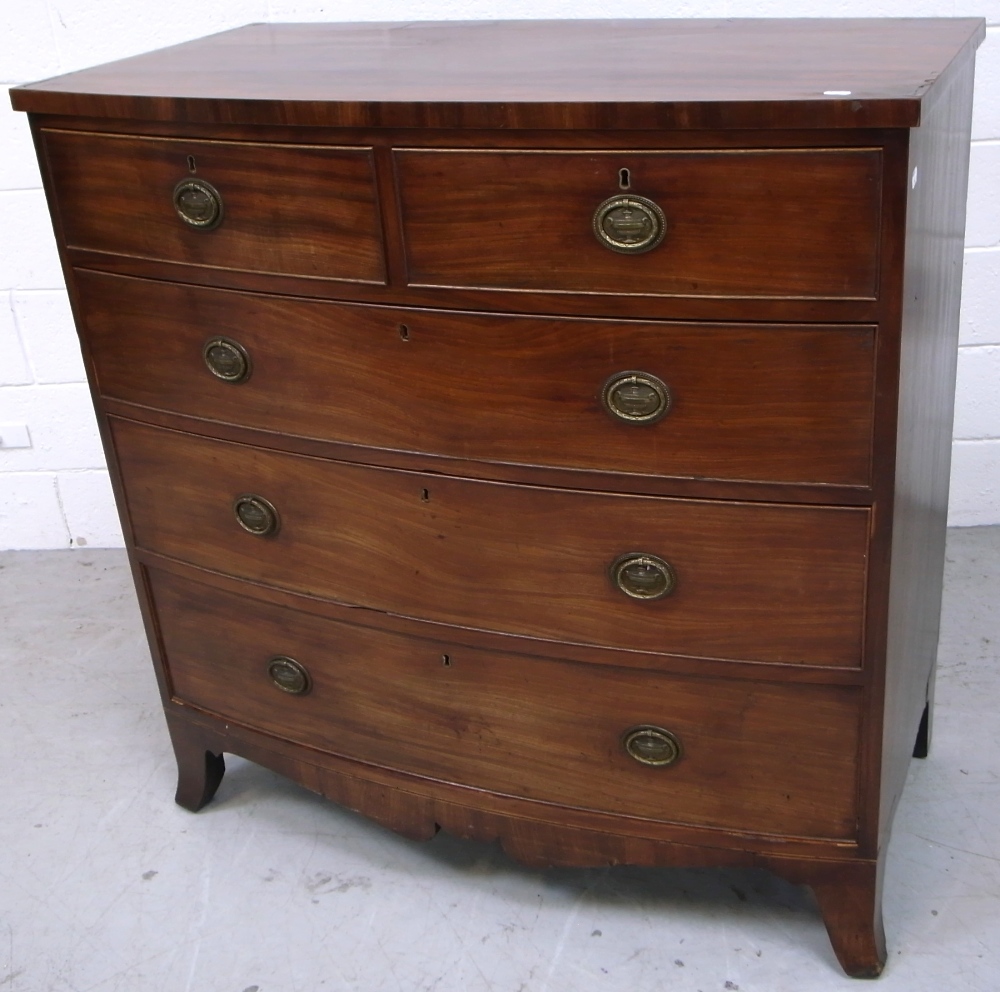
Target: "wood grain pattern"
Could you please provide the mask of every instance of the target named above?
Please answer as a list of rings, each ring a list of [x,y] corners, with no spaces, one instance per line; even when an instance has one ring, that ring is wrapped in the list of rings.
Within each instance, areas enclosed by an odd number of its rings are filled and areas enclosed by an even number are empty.
[[[795,835],[847,838],[856,830],[856,757],[847,743],[856,737],[861,694],[856,689],[681,679],[473,650],[325,621],[153,572],[152,583],[174,695],[189,704],[313,747],[419,775],[539,801],[659,820]],[[622,734],[641,723],[666,727],[680,738],[685,752],[675,766],[659,769],[638,765],[621,747]],[[309,671],[314,685],[306,696],[294,697],[272,686],[265,669],[275,655],[291,655]]]
[[[888,309],[879,300],[782,298],[724,298],[665,296],[620,296],[592,293],[556,293],[540,291],[388,285],[269,274],[265,291],[276,294],[338,301],[453,310],[596,317],[618,320],[623,318],[776,323],[875,323],[885,318]],[[261,290],[260,273],[129,256],[71,247],[66,253],[73,267],[194,285],[256,292]]]
[[[185,756],[200,756],[197,749],[237,754],[289,776],[309,788],[371,818],[397,833],[419,840],[430,839],[440,828],[459,837],[516,845],[510,855],[538,867],[622,864],[755,864],[766,866],[775,855],[788,860],[786,877],[802,883],[817,865],[820,871],[851,865],[858,859],[855,841],[724,830],[542,803],[414,775],[306,747],[218,717],[175,700],[165,700],[165,712],[173,733],[185,737]]]
[[[633,151],[578,153],[411,149],[394,152],[410,284],[587,293],[724,297],[826,297],[873,298],[876,294],[881,162],[878,150],[762,150],[647,153]],[[663,243],[643,255],[621,255],[599,245],[591,227],[594,210],[607,198],[621,193],[620,169],[630,169],[630,192],[653,200],[665,211],[667,227]]]
[[[440,830],[497,842],[528,865],[756,864],[813,887],[839,961],[850,975],[875,976],[885,963],[880,888],[893,809],[929,702],[937,630],[973,56],[982,20],[701,21],[285,26],[260,25],[12,91],[14,105],[29,112],[177,757],[179,803],[193,810],[212,799],[227,750],[260,762],[413,838]],[[630,191],[659,200],[669,214],[666,243],[647,256],[609,255],[589,231],[594,205],[619,189],[619,169],[630,170]],[[629,366],[664,365],[677,404],[653,434],[602,420],[594,387],[626,356]],[[611,585],[606,563],[633,549],[662,554],[678,569],[678,590],[654,604],[628,601]],[[681,729],[686,755],[665,778],[622,757],[621,728],[634,719]],[[227,220],[211,234],[187,230],[173,215],[169,193],[191,171],[223,188]],[[243,387],[215,383],[198,364],[208,332],[250,337],[255,373]],[[276,694],[259,670],[271,651],[308,658],[316,690],[302,700]],[[232,517],[233,496],[254,489],[278,504],[283,526],[273,540],[247,536]]]
[[[175,575],[182,579],[238,596],[247,594],[272,604],[340,623],[376,625],[379,629],[422,640],[446,640],[453,645],[498,653],[548,657],[587,664],[607,665],[702,678],[772,681],[821,685],[867,686],[869,674],[863,668],[837,668],[806,663],[781,664],[654,653],[616,648],[611,654],[607,648],[563,641],[558,643],[532,638],[440,623],[386,613],[364,612],[355,607],[198,567],[151,551],[137,549],[136,558],[146,568]]]
[[[868,519],[866,510],[630,497],[496,484],[326,462],[199,438],[116,420],[112,429],[126,484],[137,545],[210,569],[379,611],[536,637],[650,651],[855,668],[859,667]],[[667,558],[678,574],[677,589],[666,598],[650,602],[631,600],[613,586],[607,572],[616,557],[636,550]],[[278,508],[281,530],[270,539],[248,535],[236,524],[232,500],[246,492],[258,493]]]
[[[299,146],[121,136],[44,129],[41,136],[56,187],[64,235],[69,246],[210,267],[372,283],[385,282],[380,225],[370,149]],[[209,181],[222,195],[225,210],[221,224],[213,230],[194,230],[177,217],[172,198],[176,183],[192,177],[189,156],[194,160],[197,178]]]
[[[874,395],[874,328],[843,326],[746,326],[536,318],[330,304],[187,287],[83,271],[76,273],[82,311],[103,396],[225,423],[376,448],[419,452],[456,459],[668,477],[866,485],[870,480],[872,411]],[[660,376],[672,391],[672,411],[657,424],[635,425],[615,420],[600,404],[601,387],[611,374],[634,368]],[[232,337],[249,351],[253,373],[235,386],[214,378],[202,361],[202,343],[216,334]]]
[[[818,868],[807,874],[818,903],[837,958],[847,974],[854,978],[877,978],[886,964],[887,952],[882,913],[882,890],[885,861],[883,857],[877,862],[856,862],[849,865]]]
[[[791,882],[812,886],[838,960],[851,977],[870,978],[881,972],[886,960],[884,932],[881,922],[881,874],[879,862],[856,857],[850,845],[779,836],[743,835],[733,846],[716,846],[717,834],[653,820],[623,818],[563,807],[558,825],[548,819],[546,806],[477,791],[474,800],[466,789],[427,779],[417,780],[373,766],[298,747],[238,725],[217,720],[195,710],[175,708],[166,713],[173,738],[181,743],[177,753],[188,761],[182,775],[202,776],[206,756],[224,750],[239,754],[298,781],[310,789],[414,840],[428,840],[442,829],[455,836],[499,844],[510,857],[533,868],[630,865],[730,867],[749,866],[768,868]]]
[[[910,193],[905,236],[899,370],[899,412],[891,546],[892,562],[888,597],[884,715],[881,744],[879,839],[884,842],[902,789],[925,708],[932,697],[937,654],[945,548],[967,184],[967,171],[953,165],[967,154],[971,124],[973,68],[971,61],[936,105],[923,127],[911,133],[909,175],[916,169],[917,185]]]
[[[803,19],[500,21],[384,24],[258,24],[11,91],[16,110],[150,120],[270,123],[335,126],[421,126],[426,127],[680,129],[720,127],[910,127],[919,124],[921,106],[932,101],[957,52],[974,50],[985,35],[983,19]]]

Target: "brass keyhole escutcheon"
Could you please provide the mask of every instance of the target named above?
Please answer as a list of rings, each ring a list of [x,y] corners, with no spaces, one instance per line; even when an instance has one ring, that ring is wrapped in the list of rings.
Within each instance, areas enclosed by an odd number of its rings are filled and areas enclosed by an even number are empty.
[[[287,693],[294,695],[303,695],[309,692],[312,685],[311,678],[306,668],[294,659],[286,656],[276,656],[270,660],[267,666],[267,673],[276,687]]]
[[[640,254],[650,251],[660,244],[666,232],[666,218],[662,209],[653,201],[647,198],[630,194],[613,196],[602,202],[596,209],[593,216],[593,230],[598,242],[610,250],[625,254]]]
[[[173,205],[179,217],[191,227],[202,230],[209,230],[218,226],[223,216],[223,205],[221,195],[210,183],[200,179],[185,179],[176,184],[173,193]]]
[[[680,759],[682,752],[680,741],[672,732],[659,727],[646,725],[634,728],[623,736],[622,743],[628,755],[641,764],[656,767],[666,767],[674,764]]]
[[[603,404],[609,414],[624,422],[638,425],[655,423],[668,413],[672,404],[672,397],[669,387],[659,378],[649,373],[638,371],[624,371],[612,375],[604,384],[601,395]]]
[[[676,585],[676,575],[672,566],[666,561],[658,556],[641,553],[629,553],[621,556],[612,563],[610,570],[612,580],[619,590],[631,598],[643,600],[654,600],[662,598],[673,592]]]
[[[279,518],[276,510],[272,504],[262,497],[255,494],[243,494],[234,499],[233,508],[236,519],[240,526],[247,532],[256,536],[270,536],[275,534],[279,527]]]
[[[243,346],[231,338],[220,336],[207,339],[203,347],[202,354],[205,364],[211,373],[222,381],[235,384],[246,381],[251,371],[251,364],[249,354]]]

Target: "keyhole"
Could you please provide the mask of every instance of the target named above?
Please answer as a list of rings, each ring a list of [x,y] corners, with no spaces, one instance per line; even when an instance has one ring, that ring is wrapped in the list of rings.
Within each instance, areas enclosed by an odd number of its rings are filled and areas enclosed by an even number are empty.
[[[626,190],[630,188],[630,170],[627,168],[622,168],[619,172],[619,184],[621,189]]]
[[[196,172],[196,163],[195,159],[193,155],[187,155],[187,162],[190,173],[195,174]]]
[[[451,667],[452,664],[451,659],[449,654],[443,654],[441,658],[443,667]]]
[[[421,490],[421,501],[425,502],[429,502],[430,498],[429,490],[425,488]]]
[[[410,341],[409,333],[410,334],[408,326],[404,324],[399,324],[399,335],[402,341]]]

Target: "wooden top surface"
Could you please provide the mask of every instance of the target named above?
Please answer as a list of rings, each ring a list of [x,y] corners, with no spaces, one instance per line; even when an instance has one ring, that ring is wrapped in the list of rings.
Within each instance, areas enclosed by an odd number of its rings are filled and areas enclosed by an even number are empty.
[[[921,104],[933,99],[950,67],[968,58],[986,34],[983,19],[934,19],[584,20],[317,24],[257,24],[11,90],[14,109],[43,113],[154,120],[370,127],[609,128],[911,127],[919,124]]]

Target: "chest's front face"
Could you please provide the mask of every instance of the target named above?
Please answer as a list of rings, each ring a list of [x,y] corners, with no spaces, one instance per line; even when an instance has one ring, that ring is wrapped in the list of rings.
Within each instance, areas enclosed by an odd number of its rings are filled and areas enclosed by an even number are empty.
[[[935,552],[893,587],[890,564],[910,546],[932,547],[931,522],[894,514],[899,480],[928,474],[896,435],[920,430],[908,405],[951,340],[908,353],[925,332],[906,315],[904,284],[948,305],[947,246],[927,249],[915,228],[924,200],[908,191],[909,168],[920,154],[962,156],[928,125],[928,148],[910,142],[905,99],[793,99],[776,91],[809,68],[745,66],[752,99],[739,100],[706,80],[625,72],[614,112],[573,64],[512,103],[467,58],[480,41],[440,28],[465,58],[463,100],[404,92],[405,66],[354,68],[354,97],[308,93],[295,68],[299,29],[249,28],[202,78],[206,93],[89,97],[45,87],[25,92],[130,550],[136,564],[180,774],[179,801],[194,809],[212,797],[227,749],[293,774],[308,754],[310,785],[412,836],[445,829],[500,838],[520,859],[536,863],[760,863],[815,886],[843,964],[854,974],[881,968],[877,856],[912,722],[922,713],[932,652],[913,649],[913,672],[898,667],[914,605],[934,599]],[[260,57],[262,31],[287,63],[242,95],[226,91],[236,59]],[[382,48],[328,25],[325,42],[362,60]],[[967,80],[955,79],[937,115],[967,114]],[[549,29],[519,27],[528,55]],[[946,405],[949,377],[938,372],[929,392]],[[96,70],[90,88],[113,87],[114,70]],[[645,90],[656,84],[677,94],[657,104]]]

